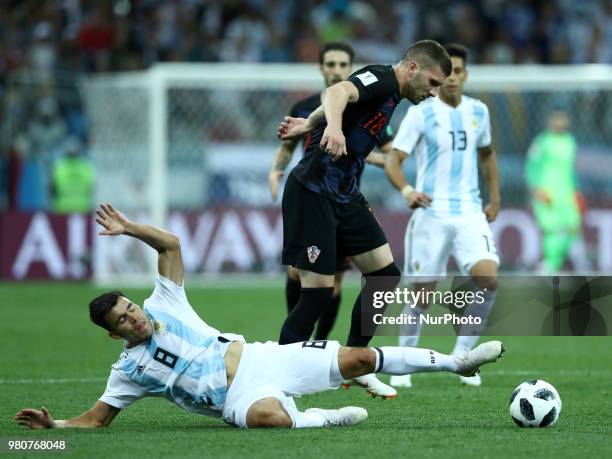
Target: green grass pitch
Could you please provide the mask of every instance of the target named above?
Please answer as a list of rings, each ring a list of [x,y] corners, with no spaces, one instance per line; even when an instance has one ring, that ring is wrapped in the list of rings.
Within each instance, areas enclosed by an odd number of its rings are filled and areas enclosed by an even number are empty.
[[[122,343],[109,339],[103,331],[89,322],[87,310],[88,299],[102,291],[84,284],[5,284],[0,286],[0,438],[66,439],[71,449],[57,456],[88,458],[171,458],[258,458],[281,457],[295,458],[493,457],[612,457],[612,339],[585,337],[503,337],[508,352],[498,363],[482,368],[483,387],[462,387],[452,374],[429,374],[413,376],[414,388],[400,390],[397,400],[371,399],[360,389],[330,391],[297,399],[299,408],[314,406],[326,408],[355,405],[367,408],[370,419],[356,427],[301,430],[239,430],[216,420],[187,413],[163,399],[149,399],[138,402],[121,413],[109,428],[94,430],[60,430],[34,431],[15,425],[12,418],[20,408],[46,406],[57,419],[73,417],[91,406],[103,392],[110,365],[118,358]],[[231,285],[213,288],[186,288],[191,302],[205,321],[219,329],[243,334],[248,341],[276,340],[284,315],[284,300],[281,281],[266,287]],[[518,429],[509,417],[507,406],[512,389],[522,381],[536,378],[545,379],[557,387],[564,403],[559,423],[548,429]],[[332,337],[343,342],[348,328],[349,310],[357,292],[354,285],[345,289],[341,316]],[[448,337],[424,337],[420,345],[449,353],[454,341]],[[151,290],[123,289],[130,298],[141,304]],[[394,337],[376,338],[373,344],[395,344]],[[26,457],[25,453],[0,453],[9,457]]]

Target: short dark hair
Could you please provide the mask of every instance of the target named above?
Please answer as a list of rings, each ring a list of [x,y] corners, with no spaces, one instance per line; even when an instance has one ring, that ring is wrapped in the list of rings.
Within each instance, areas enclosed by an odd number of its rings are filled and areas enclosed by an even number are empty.
[[[421,40],[411,45],[406,52],[402,60],[403,61],[414,60],[423,67],[429,67],[433,65],[440,66],[445,76],[449,76],[452,70],[452,64],[448,52],[437,41],[431,40]]]
[[[450,43],[445,46],[445,48],[448,53],[450,57],[457,57],[463,59],[464,67],[467,63],[469,52],[468,48],[460,44],[456,43]]]
[[[319,61],[321,65],[324,63],[324,56],[327,52],[336,50],[344,52],[349,55],[349,61],[351,65],[355,55],[354,51],[350,45],[346,43],[342,42],[329,42],[321,46],[319,53]]]
[[[123,293],[117,290],[115,290],[103,294],[93,299],[89,304],[90,319],[95,324],[109,331],[113,331],[111,325],[106,321],[105,316],[117,303],[119,297],[126,297]]]

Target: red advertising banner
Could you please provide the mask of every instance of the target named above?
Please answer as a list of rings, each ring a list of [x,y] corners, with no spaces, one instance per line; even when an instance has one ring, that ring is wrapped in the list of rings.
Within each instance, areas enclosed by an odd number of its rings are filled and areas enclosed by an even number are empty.
[[[129,250],[130,244],[143,244],[126,238],[99,238],[94,242],[93,220],[87,215],[13,214],[0,214],[0,275],[2,279],[53,279],[74,280],[91,278],[93,266],[98,270],[113,269],[105,274],[121,273],[126,261],[133,261],[134,252]],[[199,212],[170,212],[165,228],[180,236],[186,273],[255,272],[277,272],[281,270],[280,257],[282,246],[282,219],[279,209],[221,207]],[[541,254],[540,234],[532,215],[527,211],[520,209],[505,209],[491,226],[501,259],[501,269],[505,271],[525,271],[537,269]],[[567,267],[579,272],[589,271],[612,272],[612,209],[590,209],[584,217],[584,238],[570,255]],[[402,269],[404,254],[404,235],[409,216],[407,212],[374,211],[387,235],[397,264]]]
[[[25,279],[53,279],[74,280],[91,278],[91,220],[89,215],[51,215],[40,212],[32,214],[4,213],[0,215],[0,276],[4,279],[20,280]]]

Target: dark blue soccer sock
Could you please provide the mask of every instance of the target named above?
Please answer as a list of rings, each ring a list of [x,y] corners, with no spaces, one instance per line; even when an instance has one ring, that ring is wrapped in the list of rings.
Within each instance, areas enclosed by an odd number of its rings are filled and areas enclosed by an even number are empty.
[[[315,335],[315,340],[326,340],[334,325],[336,320],[341,302],[341,293],[337,297],[332,297],[331,302],[326,310],[322,314],[319,319],[317,325],[317,329]]]
[[[290,314],[297,304],[300,298],[301,294],[301,283],[299,279],[295,280],[288,275],[287,274],[286,284],[286,288],[285,292],[286,296],[286,302],[288,314]]]
[[[287,344],[297,342],[306,341],[310,339],[316,322],[322,313],[329,305],[332,299],[333,287],[327,288],[302,288],[300,299],[285,321],[281,329],[279,344]]]
[[[395,264],[392,263],[377,271],[364,275],[365,283],[354,304],[352,315],[351,326],[347,341],[347,346],[354,347],[364,347],[368,345],[377,329],[373,319],[375,314],[379,314],[384,313],[385,308],[374,308],[373,304],[374,302],[373,296],[375,291],[391,291],[396,287],[401,278],[401,273]]]

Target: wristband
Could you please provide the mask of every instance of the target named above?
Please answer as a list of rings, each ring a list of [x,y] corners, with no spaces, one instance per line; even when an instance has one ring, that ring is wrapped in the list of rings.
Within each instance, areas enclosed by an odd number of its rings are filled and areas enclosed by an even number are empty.
[[[401,189],[401,194],[405,197],[403,198],[408,198],[408,197],[414,190],[414,188],[410,185],[408,184]]]

